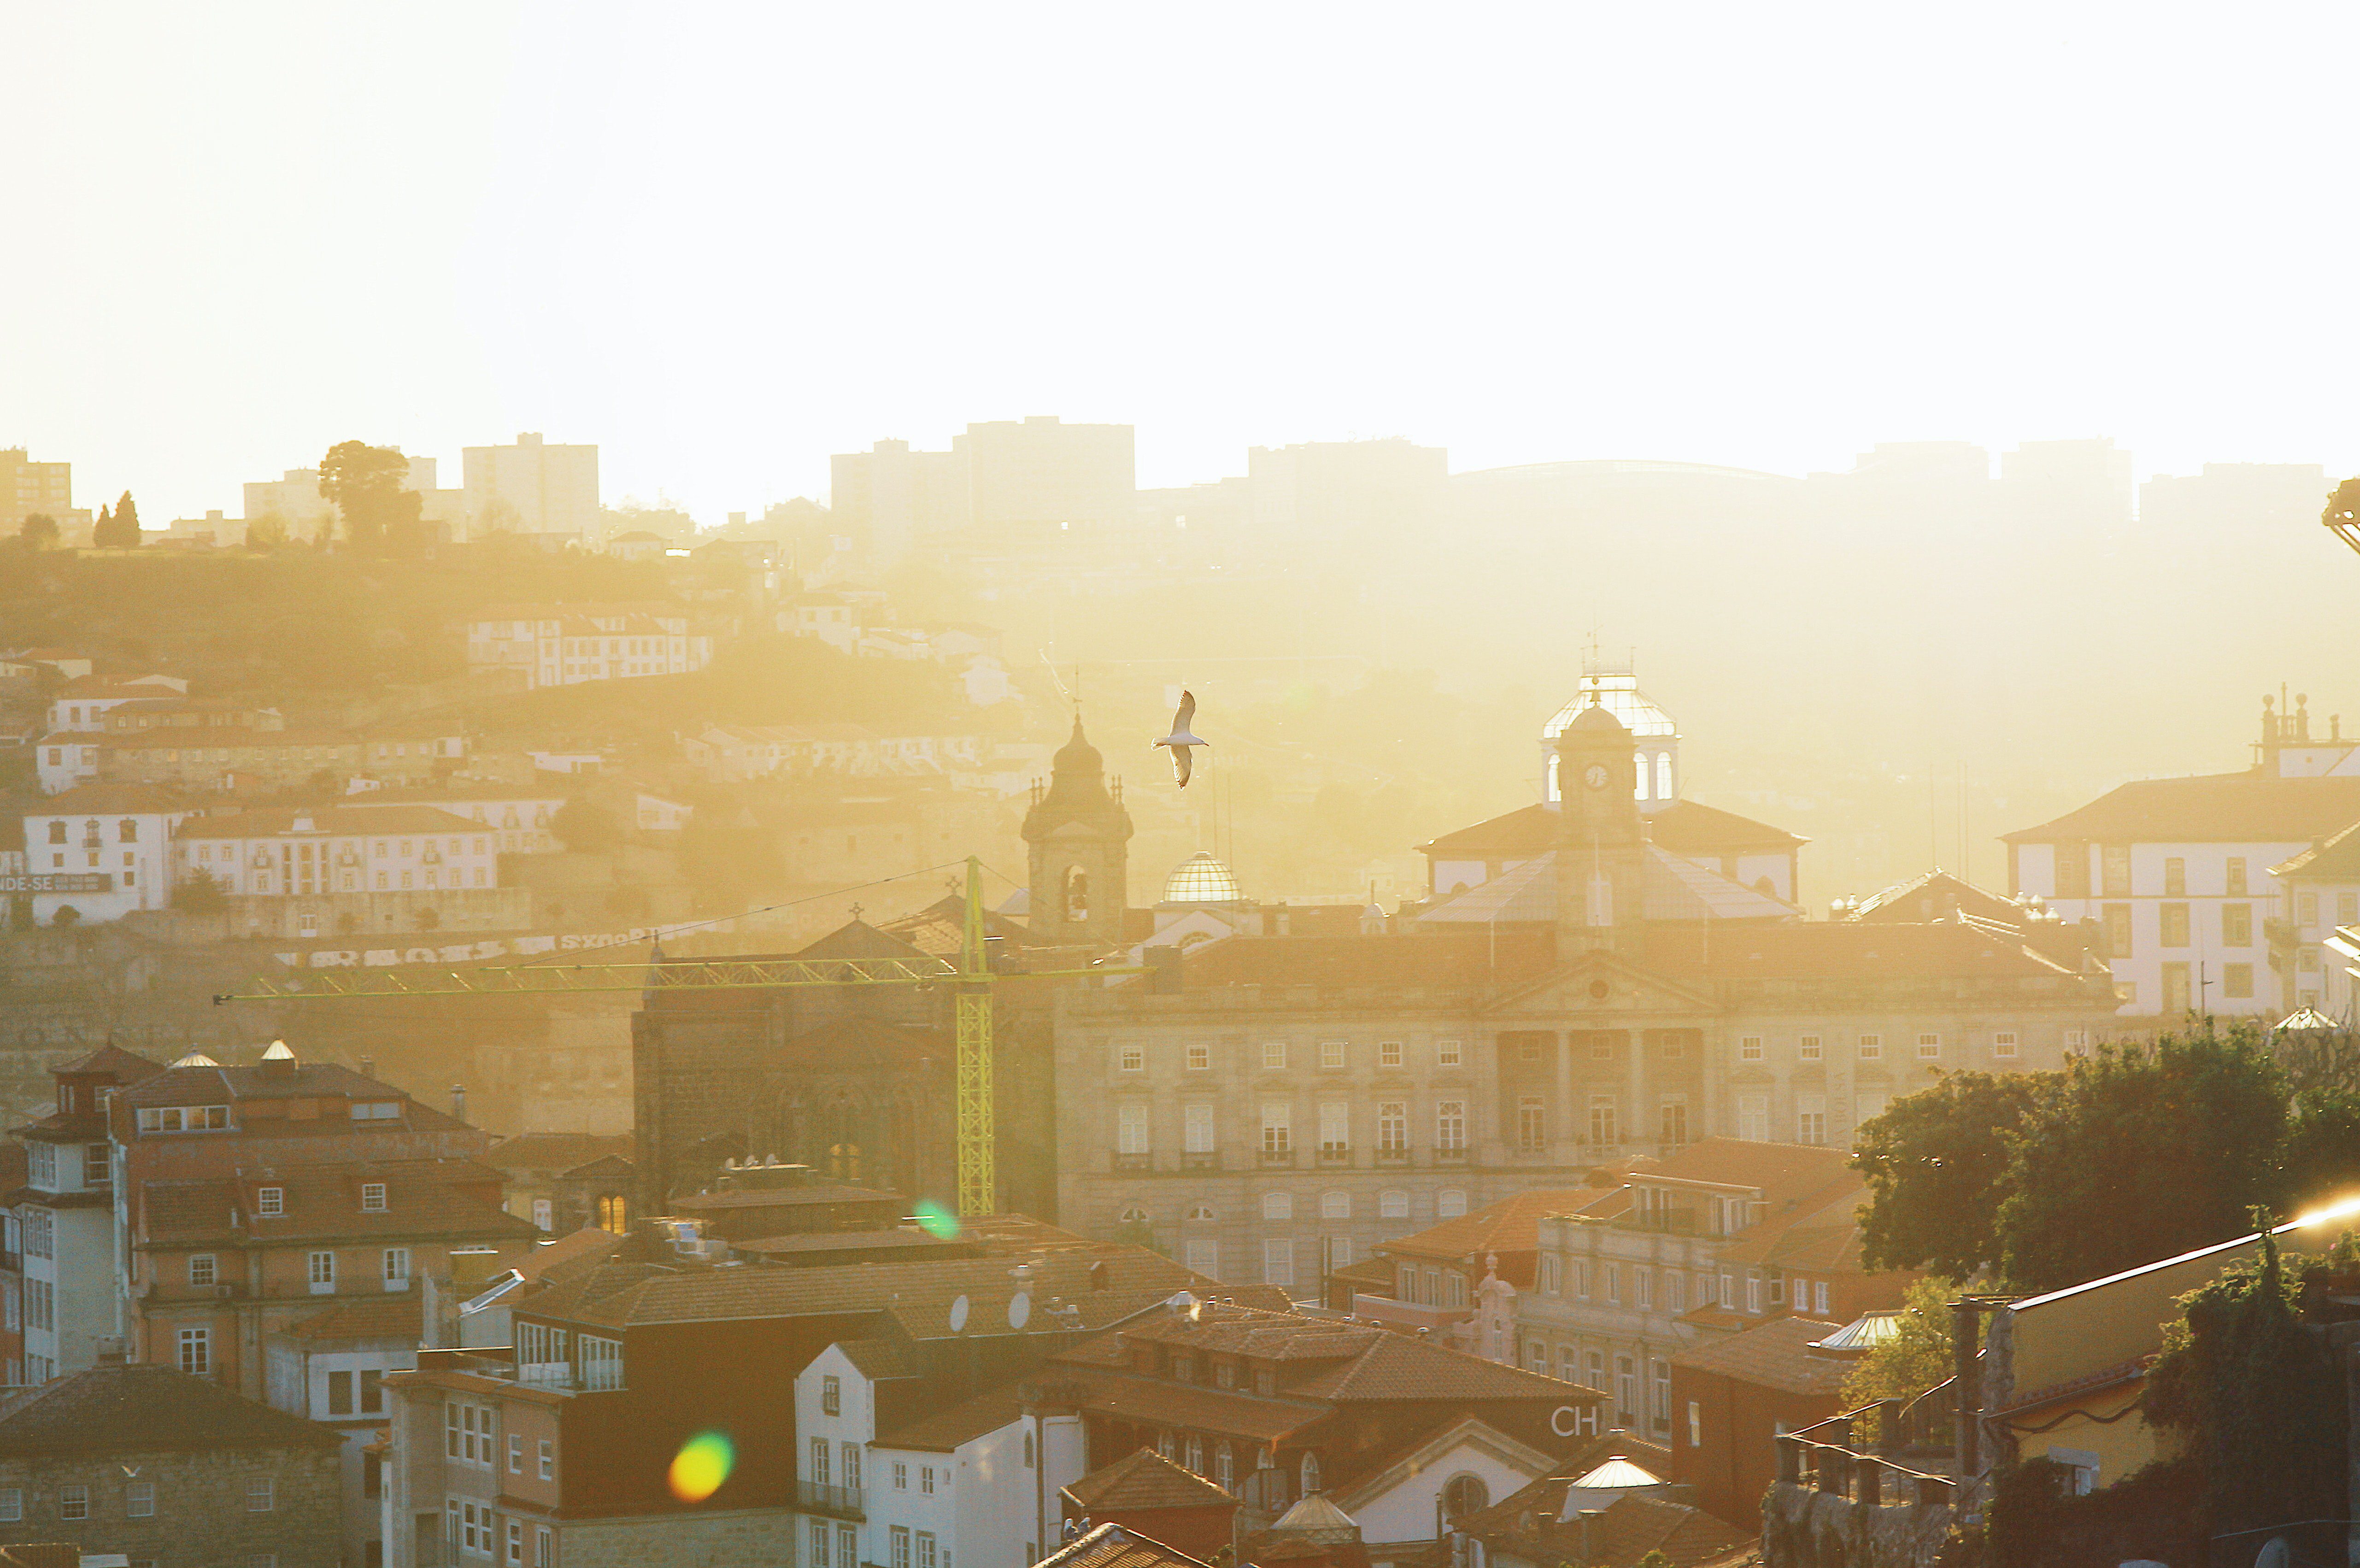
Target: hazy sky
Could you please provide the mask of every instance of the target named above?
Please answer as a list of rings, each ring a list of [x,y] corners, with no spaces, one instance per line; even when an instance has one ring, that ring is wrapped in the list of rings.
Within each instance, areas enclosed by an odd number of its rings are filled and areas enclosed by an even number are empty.
[[[1663,456],[1803,472],[1887,439],[2115,436],[2153,473],[2218,460],[2302,460],[2356,469],[2352,109],[2338,73],[2360,30],[2352,7],[1977,6],[752,6],[0,4],[12,69],[0,105],[0,442],[73,462],[80,505],[133,488],[149,521],[241,501],[238,489],[355,436],[440,456],[455,484],[460,446],[532,431],[601,444],[608,498],[668,492],[706,520],[826,485],[825,455],[893,434],[937,447],[967,421],[1043,412],[1136,423],[1142,484],[1239,473],[1247,444],[1396,433],[1449,447],[1457,469],[1567,457]]]

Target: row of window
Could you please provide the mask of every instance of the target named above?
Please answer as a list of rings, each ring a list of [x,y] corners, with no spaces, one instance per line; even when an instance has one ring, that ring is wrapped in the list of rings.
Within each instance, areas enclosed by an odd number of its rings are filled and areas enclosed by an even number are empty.
[[[58,1190],[60,1168],[59,1146],[43,1143],[27,1143],[28,1174],[32,1186],[52,1191]],[[80,1146],[81,1182],[85,1189],[106,1184],[111,1180],[110,1145],[101,1143]]]
[[[1322,1070],[1341,1070],[1349,1068],[1349,1041],[1330,1039],[1316,1043],[1316,1065]],[[1147,1046],[1141,1042],[1119,1042],[1114,1048],[1115,1067],[1120,1072],[1143,1072],[1147,1067]],[[1259,1066],[1264,1070],[1284,1070],[1289,1068],[1293,1048],[1287,1041],[1271,1041],[1259,1044]],[[1433,1042],[1433,1064],[1438,1068],[1457,1068],[1465,1065],[1463,1041],[1448,1039]],[[1183,1065],[1189,1071],[1209,1071],[1213,1066],[1214,1047],[1210,1043],[1194,1042],[1183,1047]],[[1375,1062],[1379,1068],[1398,1069],[1404,1066],[1404,1043],[1397,1039],[1377,1042]]]
[[[1810,1034],[1796,1036],[1794,1055],[1800,1061],[1826,1060],[1826,1039],[1822,1035]],[[1939,1032],[1919,1032],[1915,1036],[1915,1058],[1921,1060],[1940,1059],[1946,1040]],[[1882,1034],[1859,1034],[1854,1039],[1855,1058],[1869,1061],[1884,1059],[1885,1039]],[[2019,1055],[2019,1035],[2014,1031],[1994,1031],[1990,1038],[1993,1057],[2010,1060]],[[1739,1036],[1737,1057],[1740,1062],[1760,1062],[1765,1059],[1765,1037],[1757,1034]]]
[[[1639,1356],[1626,1354],[1614,1355],[1612,1383],[1608,1379],[1606,1353],[1597,1350],[1582,1352],[1571,1344],[1557,1345],[1557,1376],[1563,1381],[1577,1383],[1612,1394],[1615,1425],[1639,1431],[1641,1389]],[[1670,1406],[1670,1368],[1666,1359],[1649,1357],[1646,1364],[1646,1417],[1653,1430],[1668,1431]],[[1525,1350],[1527,1369],[1545,1376],[1550,1373],[1549,1346],[1531,1341]],[[1596,1433],[1596,1413],[1593,1409],[1577,1415],[1577,1433]]]
[[[1353,1194],[1333,1190],[1319,1195],[1317,1217],[1323,1220],[1349,1220],[1355,1218]],[[1294,1194],[1286,1190],[1263,1193],[1260,1201],[1262,1216],[1265,1222],[1290,1222],[1295,1217]],[[1410,1193],[1402,1190],[1385,1190],[1377,1194],[1378,1219],[1407,1219],[1410,1214]],[[1445,1189],[1437,1193],[1437,1219],[1458,1217],[1467,1212],[1468,1195],[1463,1190]],[[1218,1213],[1210,1202],[1199,1201],[1189,1205],[1183,1219],[1189,1224],[1218,1223]],[[1118,1223],[1127,1225],[1153,1225],[1153,1217],[1146,1208],[1133,1203],[1121,1210]]]
[[[492,1505],[458,1497],[447,1497],[445,1514],[445,1545],[453,1552],[489,1561],[501,1558],[502,1521]],[[511,1518],[505,1521],[505,1562],[508,1568],[524,1568],[526,1562],[525,1522]],[[533,1526],[531,1568],[552,1568],[555,1559],[554,1532],[549,1525]]]
[[[252,860],[265,865],[297,861],[323,862],[330,861],[332,847],[340,851],[339,863],[356,863],[362,840],[299,840],[290,844],[279,839],[220,842],[218,861],[234,866]],[[398,857],[407,859],[420,852],[432,858],[436,853],[436,839],[391,840],[381,839],[374,840],[373,859],[395,859],[388,845],[398,844]],[[183,846],[184,859],[191,863],[215,861],[216,856],[213,840]],[[447,839],[447,854],[454,856],[464,853],[464,840],[456,837]],[[476,836],[473,840],[473,853],[479,856],[489,852],[486,839]],[[272,846],[278,846],[278,853],[273,856]],[[413,849],[422,843],[422,851]],[[250,851],[243,846],[255,845]]]
[[[142,1135],[225,1130],[233,1124],[229,1105],[142,1107],[137,1113],[137,1126]],[[398,1101],[357,1101],[349,1102],[348,1118],[355,1122],[399,1120],[402,1102]],[[260,1188],[257,1192],[279,1194],[268,1202],[283,1205],[283,1188]],[[364,1184],[364,1204],[372,1187],[382,1201],[383,1184]],[[106,1146],[94,1146],[85,1156],[86,1165]],[[275,1207],[268,1212],[281,1212]]]
[[[1601,1300],[1604,1305],[1650,1310],[1659,1310],[1675,1315],[1690,1310],[1688,1271],[1544,1253],[1539,1256],[1536,1283],[1541,1293],[1581,1301]],[[1747,1274],[1741,1297],[1736,1277],[1729,1271],[1695,1271],[1693,1304],[1697,1307],[1718,1305],[1758,1315],[1763,1312],[1765,1291],[1770,1307],[1786,1307],[1790,1283],[1783,1274]],[[1826,1317],[1830,1306],[1829,1281],[1792,1280],[1794,1310]],[[1404,1266],[1404,1283],[1411,1270]]]
[[[2056,897],[2077,899],[2092,897],[2090,845],[2062,844],[2054,849]],[[2100,881],[2094,895],[2102,897],[2133,897],[2132,853],[2129,845],[2106,845],[2100,848]],[[2219,896],[2244,897],[2251,894],[2245,857],[2223,857]],[[2165,857],[2162,863],[2162,897],[2181,897],[2190,894],[2186,857]]]
[[[2158,905],[2158,939],[2160,947],[2181,948],[2191,946],[2191,905],[2179,901]],[[2109,953],[2117,958],[2129,956],[2135,948],[2132,906],[2125,904],[2107,904],[2102,906],[2102,917]],[[2225,948],[2244,948],[2255,945],[2251,904],[2233,903],[2219,905],[2220,945]],[[2317,915],[2314,908],[2303,923],[2315,924]],[[2315,905],[2315,895],[2304,894],[2304,899]],[[2354,917],[2360,920],[2360,907],[2355,908]]]
[[[1374,1115],[1375,1147],[1381,1155],[1405,1156],[1409,1150],[1409,1101],[1380,1101]],[[1151,1105],[1144,1102],[1125,1102],[1117,1105],[1115,1148],[1120,1155],[1142,1155],[1151,1153]],[[1259,1147],[1264,1154],[1282,1155],[1294,1151],[1294,1107],[1291,1102],[1273,1101],[1259,1103]],[[1212,1154],[1217,1148],[1215,1103],[1192,1101],[1182,1105],[1182,1150],[1191,1154]],[[1350,1103],[1331,1101],[1317,1105],[1317,1148],[1324,1154],[1347,1154],[1352,1146]],[[1454,1098],[1435,1102],[1433,1115],[1434,1147],[1440,1151],[1462,1151],[1467,1146],[1468,1102]]]
[[[103,1516],[93,1511],[100,1504],[89,1484],[65,1484],[57,1487],[55,1518],[63,1521],[87,1521]],[[123,1519],[142,1519],[157,1517],[156,1488],[154,1481],[132,1479],[125,1482],[120,1498]],[[275,1509],[275,1479],[268,1475],[247,1476],[243,1493],[247,1512],[269,1512]],[[27,1496],[22,1487],[0,1487],[0,1523],[16,1523],[27,1520]]]
[[[889,1529],[889,1562],[884,1568],[952,1568],[952,1552],[932,1532],[895,1525]],[[809,1521],[810,1568],[861,1568],[858,1530],[848,1525],[830,1526],[826,1521],[815,1519]],[[835,1553],[831,1557],[831,1538]]]

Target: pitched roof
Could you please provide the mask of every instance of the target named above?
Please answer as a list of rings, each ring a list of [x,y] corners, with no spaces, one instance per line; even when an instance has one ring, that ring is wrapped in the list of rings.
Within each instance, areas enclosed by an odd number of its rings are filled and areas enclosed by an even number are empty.
[[[2075,811],[2041,825],[2001,836],[2005,843],[2063,842],[2266,843],[2316,841],[2360,820],[2360,777],[2284,778],[2256,772],[2131,781]]]
[[[573,1234],[538,1244],[533,1250],[515,1265],[516,1271],[526,1280],[545,1280],[552,1282],[595,1266],[619,1250],[626,1238],[610,1232],[586,1225]]]
[[[836,1347],[856,1368],[874,1382],[916,1376],[919,1373],[908,1363],[896,1343],[883,1338],[837,1342]]]
[[[232,815],[196,819],[183,825],[177,837],[183,840],[261,839],[300,833],[322,837],[383,834],[457,834],[486,831],[486,825],[430,806],[339,806],[317,807],[271,807],[246,809]]]
[[[1962,979],[2052,980],[2081,977],[2082,970],[2045,954],[2016,932],[1984,924],[1947,923],[1922,925],[1809,921],[1783,924],[1765,922],[1643,930],[1639,966],[1668,976],[1743,981],[1784,979],[1847,981]]]
[[[1650,841],[1680,855],[1731,853],[1744,850],[1780,850],[1797,847],[1808,840],[1789,832],[1719,808],[1684,798],[1642,818]],[[1561,813],[1546,805],[1537,803],[1436,838],[1416,849],[1436,859],[1487,859],[1534,854],[1557,846]]]
[[[0,1403],[0,1454],[40,1455],[141,1449],[202,1450],[341,1444],[341,1432],[233,1393],[219,1385],[158,1364],[103,1365],[41,1384]]]
[[[900,1194],[883,1190],[833,1184],[815,1184],[773,1188],[734,1188],[716,1192],[704,1192],[672,1200],[671,1207],[690,1212],[752,1208],[791,1208],[848,1203],[908,1203]]]
[[[505,1171],[546,1170],[563,1173],[610,1155],[632,1158],[635,1138],[628,1133],[605,1135],[578,1133],[522,1134],[497,1141],[484,1159]]]
[[[1554,963],[1556,948],[1553,934],[1419,931],[1415,933],[1338,937],[1228,938],[1190,953],[1185,967],[1188,989],[1233,985],[1405,990],[1486,989],[1546,973]]]
[[[1989,892],[1948,872],[1936,870],[1886,888],[1863,900],[1844,917],[1852,922],[1896,923],[1929,923],[1963,913],[2003,923],[2022,923],[2025,908],[2000,894]]]
[[[303,1320],[280,1332],[309,1341],[398,1339],[416,1344],[423,1336],[422,1301],[419,1295],[407,1294],[348,1299],[320,1314]]]
[[[1632,1181],[1642,1183],[1668,1180],[1697,1181],[1762,1190],[1766,1196],[1815,1188],[1845,1175],[1850,1169],[1850,1155],[1842,1148],[1756,1141],[1718,1135],[1702,1138],[1662,1157],[1652,1168],[1633,1174]]]
[[[118,1084],[130,1084],[141,1081],[165,1069],[162,1065],[121,1048],[110,1042],[84,1056],[51,1068],[51,1073],[59,1075],[80,1075],[112,1074]]]
[[[1643,918],[1655,921],[1793,920],[1796,908],[1699,863],[1650,844],[1642,855]],[[1418,916],[1420,922],[1501,922],[1529,924],[1554,921],[1557,916],[1557,850],[1545,850],[1485,882],[1451,896]]]
[[[1834,1397],[1840,1390],[1850,1369],[1850,1363],[1811,1354],[1807,1346],[1836,1332],[1842,1325],[1800,1317],[1777,1319],[1727,1337],[1702,1341],[1671,1357],[1675,1366],[1720,1375],[1747,1384],[1797,1395]]]
[[[1227,1491],[1152,1449],[1145,1446],[1065,1486],[1064,1494],[1088,1513],[1235,1505],[1238,1499]]]
[[[1755,1533],[1689,1506],[1650,1496],[1626,1494],[1579,1521],[1561,1520],[1567,1493],[1576,1483],[1571,1476],[1560,1475],[1534,1483],[1491,1507],[1460,1518],[1457,1528],[1518,1556],[1544,1562],[1579,1559],[1597,1568],[1632,1568],[1651,1551],[1662,1551],[1676,1568],[1694,1568],[1753,1541]]]
[[[2294,879],[2340,881],[2360,880],[2360,822],[2356,822],[2311,848],[2269,869],[2272,875],[2282,880]]]
[[[540,1234],[531,1223],[506,1212],[496,1201],[458,1190],[460,1181],[473,1184],[481,1168],[467,1161],[417,1161],[380,1165],[303,1166],[280,1178],[265,1167],[235,1179],[151,1179],[139,1186],[137,1220],[139,1245],[154,1246],[287,1242],[332,1237],[418,1237],[523,1242]],[[363,1211],[358,1188],[365,1181],[381,1182],[388,1190],[383,1212]],[[280,1214],[260,1214],[254,1190],[277,1186],[282,1194]]]
[[[1207,1568],[1202,1562],[1118,1525],[1102,1524],[1043,1559],[1036,1568]]]
[[[1022,1415],[1022,1405],[1011,1388],[988,1391],[950,1407],[928,1412],[873,1440],[876,1447],[948,1453],[975,1439],[1005,1427]]]
[[[181,795],[156,786],[109,782],[84,784],[44,798],[22,814],[33,817],[82,815],[126,815],[185,813],[194,809],[194,804]],[[77,737],[75,743],[91,744],[97,737]]]
[[[1488,1252],[1526,1252],[1537,1249],[1537,1223],[1544,1216],[1577,1212],[1605,1194],[1599,1189],[1538,1190],[1514,1194],[1473,1212],[1442,1222],[1425,1230],[1378,1244],[1385,1252],[1454,1258],[1473,1256],[1479,1265]]]

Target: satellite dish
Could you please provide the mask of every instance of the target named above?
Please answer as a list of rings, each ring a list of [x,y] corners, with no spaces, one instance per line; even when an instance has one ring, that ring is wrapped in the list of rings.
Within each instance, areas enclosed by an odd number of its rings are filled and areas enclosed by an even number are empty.
[[[1031,1304],[1029,1295],[1020,1293],[1012,1297],[1007,1309],[1007,1320],[1011,1330],[1022,1331],[1029,1321],[1031,1314]]]
[[[967,1323],[970,1306],[968,1299],[965,1294],[960,1294],[950,1305],[948,1314],[949,1328],[953,1333],[962,1332]]]
[[[2290,1547],[2284,1537],[2274,1537],[2258,1551],[2255,1568],[2288,1568],[2291,1561]]]

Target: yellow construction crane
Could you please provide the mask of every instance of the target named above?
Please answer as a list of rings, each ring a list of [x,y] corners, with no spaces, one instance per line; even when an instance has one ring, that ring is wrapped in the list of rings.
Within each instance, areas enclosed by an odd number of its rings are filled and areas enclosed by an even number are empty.
[[[386,997],[544,995],[610,992],[949,984],[955,997],[956,1200],[961,1216],[985,1216],[996,1212],[993,1025],[996,976],[988,964],[979,859],[967,858],[962,938],[957,966],[938,959],[651,959],[635,962],[573,964],[539,963],[443,969],[337,968],[307,972],[300,978],[256,981],[254,990],[216,995],[213,1001],[324,1002]],[[1140,973],[1138,966],[1111,966],[1025,972],[1046,977]]]

